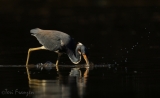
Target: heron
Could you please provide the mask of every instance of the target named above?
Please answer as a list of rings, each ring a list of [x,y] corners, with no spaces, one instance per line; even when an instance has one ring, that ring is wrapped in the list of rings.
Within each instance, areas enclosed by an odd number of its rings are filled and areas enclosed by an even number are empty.
[[[36,37],[39,42],[42,46],[40,47],[33,48],[29,48],[27,58],[26,65],[28,65],[30,54],[30,52],[38,50],[46,50],[53,51],[58,54],[58,57],[56,63],[56,68],[58,72],[59,68],[58,70],[58,65],[61,55],[63,54],[67,54],[72,63],[77,64],[81,61],[81,56],[82,54],[85,61],[87,66],[88,65],[89,67],[89,62],[87,52],[87,48],[81,43],[80,42],[76,43],[72,37],[66,33],[56,30],[45,30],[38,28],[34,28],[36,29],[31,29],[30,31],[31,35]]]

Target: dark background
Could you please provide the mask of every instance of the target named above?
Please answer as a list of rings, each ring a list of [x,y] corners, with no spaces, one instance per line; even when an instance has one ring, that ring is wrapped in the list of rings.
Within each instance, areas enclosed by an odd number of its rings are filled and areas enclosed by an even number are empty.
[[[28,49],[32,47],[37,47],[41,46],[38,42],[34,37],[30,35],[30,29],[37,28],[46,29],[50,29],[59,30],[67,33],[77,40],[81,42],[89,48],[90,54],[90,59],[93,63],[98,64],[103,64],[114,63],[112,64],[129,63],[135,65],[140,63],[144,64],[152,63],[159,64],[160,34],[159,25],[160,27],[160,0],[122,0],[124,1],[116,0],[75,0],[77,1],[69,0],[5,0],[0,0],[0,64],[25,64],[26,60],[27,54]],[[43,63],[49,60],[55,63],[57,56],[57,54],[46,51],[37,51],[31,54],[30,63],[37,63],[41,62]],[[61,64],[71,64],[69,60],[65,54],[61,59]]]
[[[94,97],[102,97],[106,98],[110,97],[137,98],[152,98],[155,96],[159,95],[160,71],[159,63],[160,59],[159,53],[160,47],[160,0],[0,0],[0,65],[25,65],[28,49],[32,47],[37,47],[41,46],[38,42],[36,38],[30,35],[30,29],[36,28],[38,27],[42,29],[50,29],[59,30],[67,33],[77,40],[81,42],[88,47],[90,54],[90,61],[97,65],[94,69],[89,71],[89,77],[85,78],[84,76],[83,81],[86,86],[82,91],[87,92],[82,96],[87,98]],[[43,88],[42,84],[37,86],[40,88],[34,90],[30,85],[35,86],[26,80],[28,75],[24,67],[8,67],[0,66],[0,96],[3,98],[9,98],[13,97],[17,98],[17,95],[10,95],[8,94],[2,95],[2,92],[6,89],[10,90],[29,91],[33,89],[34,92],[45,89],[46,91],[41,93],[40,95],[54,96],[58,89],[53,87],[58,87],[62,88],[62,86],[66,85],[66,87],[72,89],[72,91],[64,90],[70,93],[74,98],[78,98],[76,96],[79,88],[76,86],[83,87],[82,84],[76,84],[78,77],[74,79],[68,76],[71,71],[70,67],[66,68],[60,67],[60,72],[58,72],[54,69],[49,71],[37,69],[30,72],[31,76],[40,78],[42,77],[46,79],[50,78],[55,82],[46,82],[47,85]],[[31,53],[29,64],[45,63],[47,61],[55,62],[57,58],[57,53],[42,50]],[[68,65],[73,63],[64,54],[60,60],[60,64]],[[105,67],[104,68],[103,64],[114,65],[118,64],[121,66]],[[40,93],[30,96],[28,97],[36,97]],[[54,93],[45,92],[50,89]],[[23,96],[26,98],[26,95],[18,95]],[[85,63],[84,60],[80,63]],[[49,84],[56,84],[55,86]],[[80,69],[84,72],[84,69]],[[56,81],[62,81],[57,83]],[[43,82],[37,82],[41,84]]]

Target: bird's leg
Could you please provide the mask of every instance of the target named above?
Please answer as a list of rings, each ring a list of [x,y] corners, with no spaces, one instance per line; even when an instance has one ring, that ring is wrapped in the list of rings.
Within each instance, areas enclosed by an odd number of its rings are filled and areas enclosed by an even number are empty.
[[[56,70],[59,71],[58,64],[59,63],[60,57],[62,54],[63,53],[58,53],[58,57],[56,63]]]
[[[30,56],[30,52],[32,51],[44,49],[47,49],[43,46],[35,48],[30,48],[28,51],[27,62],[26,60],[26,65],[28,65],[29,58]]]
[[[85,79],[87,76],[88,78],[89,68],[86,68],[85,73],[84,71],[84,75]]]
[[[87,65],[89,66],[89,61],[86,55],[84,54],[83,53],[83,57],[85,60]]]
[[[26,65],[27,72],[29,81],[31,80],[30,77],[30,75],[28,67],[28,63],[30,55],[30,52],[33,51],[42,49],[46,49],[43,45],[42,47],[32,48],[29,49],[28,52],[27,58]]]

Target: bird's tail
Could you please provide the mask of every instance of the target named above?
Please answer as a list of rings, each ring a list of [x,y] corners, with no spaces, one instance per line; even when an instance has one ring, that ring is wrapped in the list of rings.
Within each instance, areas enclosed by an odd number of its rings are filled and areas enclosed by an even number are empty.
[[[30,33],[33,33],[31,35],[35,36],[35,34],[39,32],[40,29],[38,28],[34,28],[36,29],[32,29],[31,28]]]

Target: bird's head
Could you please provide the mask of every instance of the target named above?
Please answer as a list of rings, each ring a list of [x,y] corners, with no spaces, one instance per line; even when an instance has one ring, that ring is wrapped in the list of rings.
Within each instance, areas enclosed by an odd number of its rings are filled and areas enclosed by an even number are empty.
[[[88,54],[88,50],[87,49],[82,43],[78,42],[76,49],[76,56],[80,56],[82,54],[84,59],[85,59],[87,65],[89,65]]]
[[[76,51],[80,52],[82,55],[84,55],[82,54],[88,55],[88,50],[87,49],[82,43],[78,42],[76,49]]]
[[[36,28],[35,29],[31,29],[30,32],[31,33],[33,33],[30,35],[34,36],[42,29]]]

